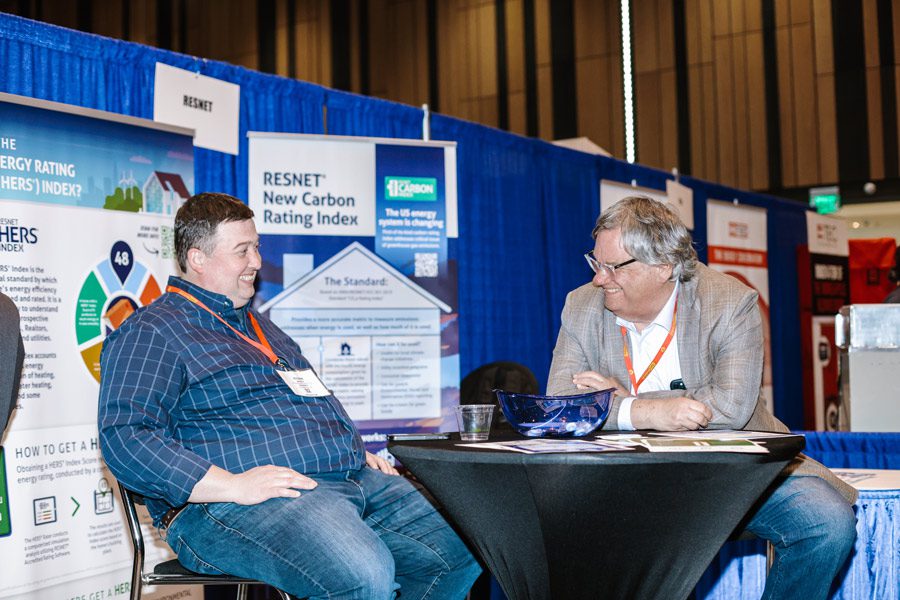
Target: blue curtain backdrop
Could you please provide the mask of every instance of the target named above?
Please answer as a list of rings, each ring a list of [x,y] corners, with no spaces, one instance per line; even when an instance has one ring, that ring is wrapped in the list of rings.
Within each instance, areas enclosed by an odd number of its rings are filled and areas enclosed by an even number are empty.
[[[341,135],[392,138],[422,139],[423,111],[413,107],[397,103],[330,89],[325,100],[327,133],[331,135]]]
[[[459,240],[450,245],[450,258],[458,262],[459,282],[461,374],[494,360],[514,360],[530,367],[541,382],[546,380],[565,294],[591,277],[581,255],[591,247],[590,230],[599,210],[599,180],[603,178],[663,190],[668,173],[607,158],[594,157],[442,115],[432,115],[431,138],[458,142]],[[247,198],[247,130],[316,133],[332,134],[383,137],[422,138],[422,111],[418,108],[333,90],[238,67],[110,39],[0,14],[0,91],[152,119],[154,69],[157,61],[240,85],[240,155],[233,156],[202,149],[196,149],[196,190],[223,191]],[[681,180],[694,189],[695,236],[701,255],[705,259],[707,197],[768,208],[770,284],[775,412],[793,428],[803,427],[795,249],[807,241],[803,206],[686,177]]]

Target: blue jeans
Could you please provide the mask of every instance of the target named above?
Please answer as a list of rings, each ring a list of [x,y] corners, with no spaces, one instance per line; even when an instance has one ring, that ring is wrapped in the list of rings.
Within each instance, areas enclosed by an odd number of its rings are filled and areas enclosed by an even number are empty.
[[[191,504],[182,511],[166,530],[166,539],[184,566],[198,572],[212,574],[226,573],[257,579],[298,597],[365,600],[387,600],[399,589],[403,599],[463,599],[481,570],[469,551],[431,504],[404,478],[386,475],[368,467],[355,471],[314,476],[319,486],[295,499],[276,498],[251,507],[230,503]]]
[[[757,536],[772,543],[775,553],[775,558],[766,580],[762,600],[786,599],[821,600],[826,599],[833,580],[843,565],[854,544],[856,533],[856,518],[852,508],[841,495],[824,480],[814,476],[794,476],[781,479],[771,488],[745,527]]]

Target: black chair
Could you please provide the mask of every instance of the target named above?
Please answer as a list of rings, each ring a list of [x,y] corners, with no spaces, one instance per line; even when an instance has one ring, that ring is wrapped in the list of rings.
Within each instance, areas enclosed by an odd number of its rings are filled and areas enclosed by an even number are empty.
[[[10,416],[16,405],[24,357],[24,348],[20,328],[20,322],[17,308],[10,298],[0,292],[0,439],[2,437]]]
[[[259,581],[226,575],[208,575],[196,573],[187,569],[175,558],[158,564],[149,572],[144,571],[145,552],[142,529],[137,515],[136,504],[144,504],[143,497],[129,490],[119,483],[122,498],[134,550],[134,556],[131,583],[131,600],[141,600],[142,585],[237,585],[237,600],[246,600],[249,585],[267,585]],[[292,600],[288,594],[279,590],[275,590],[283,600]]]
[[[460,404],[493,404],[499,407],[498,401],[491,390],[498,389],[516,393],[537,394],[541,392],[535,375],[525,366],[515,362],[499,361],[482,365],[471,372],[463,378],[460,388]],[[492,430],[513,430],[505,418],[502,411],[498,410],[492,423]]]

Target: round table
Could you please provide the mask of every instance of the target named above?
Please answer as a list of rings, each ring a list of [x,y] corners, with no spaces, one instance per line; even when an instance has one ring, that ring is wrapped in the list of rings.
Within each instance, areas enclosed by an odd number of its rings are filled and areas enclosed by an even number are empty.
[[[686,598],[716,553],[759,497],[805,444],[801,435],[759,439],[770,452],[755,454],[715,452],[651,453],[644,448],[613,452],[526,454],[461,446],[458,439],[391,443],[389,449],[433,494],[449,519],[480,556],[510,600],[551,598],[564,599],[628,598],[668,600]],[[513,435],[491,437],[491,441],[522,438]]]

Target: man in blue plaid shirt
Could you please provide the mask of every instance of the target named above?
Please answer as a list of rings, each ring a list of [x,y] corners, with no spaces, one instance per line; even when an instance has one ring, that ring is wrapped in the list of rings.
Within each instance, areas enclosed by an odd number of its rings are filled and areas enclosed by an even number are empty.
[[[386,600],[400,590],[403,598],[462,599],[480,570],[469,551],[434,508],[383,459],[365,451],[360,435],[338,400],[325,389],[293,340],[250,305],[261,260],[252,210],[240,201],[224,194],[207,193],[191,197],[175,217],[175,250],[184,278],[171,277],[164,296],[133,314],[105,340],[101,360],[99,419],[101,449],[111,471],[125,486],[145,496],[155,523],[184,566],[200,573],[226,573],[264,581],[297,597]]]

